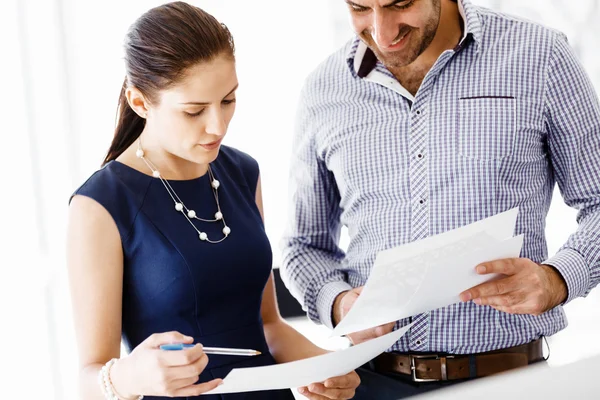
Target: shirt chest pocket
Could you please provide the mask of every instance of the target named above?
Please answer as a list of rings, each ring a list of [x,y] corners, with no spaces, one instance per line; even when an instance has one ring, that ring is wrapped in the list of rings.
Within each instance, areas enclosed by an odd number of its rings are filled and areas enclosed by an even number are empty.
[[[485,161],[500,160],[510,156],[514,151],[516,128],[516,100],[512,97],[501,97],[471,97],[458,99],[458,107],[456,129],[456,139],[457,152],[461,155],[468,158]]]

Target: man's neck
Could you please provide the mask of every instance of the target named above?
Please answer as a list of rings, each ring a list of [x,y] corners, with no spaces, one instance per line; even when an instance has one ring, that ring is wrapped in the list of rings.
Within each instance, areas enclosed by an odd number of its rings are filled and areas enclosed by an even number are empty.
[[[418,90],[424,78],[442,53],[447,50],[455,48],[463,37],[463,20],[460,14],[457,2],[450,0],[442,0],[442,6],[440,20],[436,34],[433,40],[427,49],[412,63],[403,67],[389,69],[403,86],[414,96]]]

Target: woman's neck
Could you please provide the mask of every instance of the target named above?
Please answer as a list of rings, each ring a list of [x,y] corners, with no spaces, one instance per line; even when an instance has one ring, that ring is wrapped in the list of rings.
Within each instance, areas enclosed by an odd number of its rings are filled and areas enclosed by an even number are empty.
[[[150,161],[159,172],[164,179],[175,180],[188,180],[197,178],[207,173],[208,168],[208,164],[200,164],[184,159],[166,151],[155,139],[144,130],[140,136],[117,160],[148,175],[152,175],[152,172],[146,163],[141,159],[137,157],[136,153],[139,148],[143,149],[145,159]]]

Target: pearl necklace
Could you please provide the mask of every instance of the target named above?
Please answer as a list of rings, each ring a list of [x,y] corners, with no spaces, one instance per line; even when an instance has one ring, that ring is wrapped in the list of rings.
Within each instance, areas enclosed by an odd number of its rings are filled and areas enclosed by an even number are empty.
[[[209,164],[208,169],[209,178],[211,182],[211,186],[217,207],[217,211],[214,216],[214,219],[207,219],[199,218],[194,210],[187,207],[176,193],[168,181],[164,179],[154,164],[146,157],[141,145],[141,141],[138,139],[138,148],[135,155],[142,160],[149,168],[152,172],[152,176],[160,180],[174,202],[175,210],[183,215],[197,233],[199,239],[213,244],[219,243],[225,240],[231,232],[231,230],[226,223],[220,207],[218,195],[218,190],[220,183],[214,176]],[[222,231],[225,236],[218,240],[211,240],[205,232],[199,230],[192,221],[194,219],[208,223],[222,221],[223,225]]]

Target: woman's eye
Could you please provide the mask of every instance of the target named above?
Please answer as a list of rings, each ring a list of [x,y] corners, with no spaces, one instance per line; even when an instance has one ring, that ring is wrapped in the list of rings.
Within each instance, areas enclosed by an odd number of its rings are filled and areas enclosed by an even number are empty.
[[[193,117],[191,118],[196,117],[197,117],[203,113],[204,111],[204,109],[203,109],[195,113],[192,113],[186,112],[184,113],[188,115],[186,116]]]

